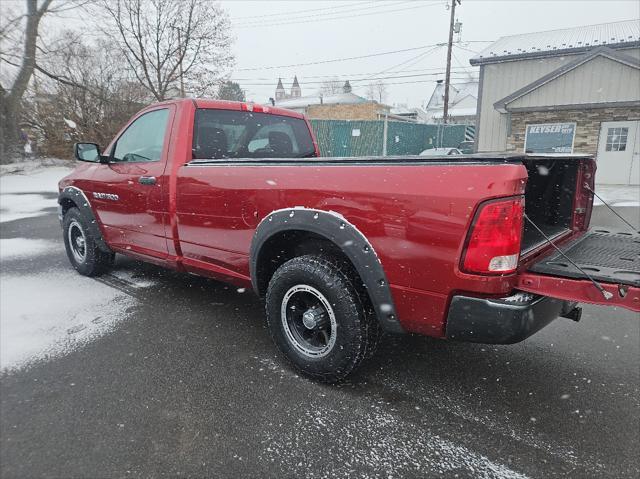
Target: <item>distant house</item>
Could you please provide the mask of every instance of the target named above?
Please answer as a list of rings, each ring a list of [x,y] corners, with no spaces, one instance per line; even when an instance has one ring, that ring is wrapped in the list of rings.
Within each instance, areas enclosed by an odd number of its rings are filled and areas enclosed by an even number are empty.
[[[449,98],[448,119],[447,123],[454,124],[475,125],[476,118],[479,80],[471,77],[468,81],[462,82],[450,83]],[[436,86],[429,100],[425,106],[427,118],[427,123],[434,124],[443,123],[444,109],[444,101],[445,87],[444,83],[440,82]]]
[[[419,123],[429,123],[429,117],[426,111],[421,108],[409,107],[406,105],[394,105],[390,111],[389,119]]]
[[[477,151],[505,151],[540,153],[566,153],[577,152],[597,155],[596,182],[614,184],[640,184],[640,21],[632,20],[542,32],[538,32],[502,37],[469,61],[480,68],[480,96],[478,100]]]
[[[341,93],[326,95],[319,94],[306,96],[302,96],[300,86],[295,76],[291,94],[287,95],[280,79],[276,88],[275,106],[292,110],[305,114],[309,119],[376,120],[389,112],[390,107],[367,99],[352,92],[350,83],[346,80]]]

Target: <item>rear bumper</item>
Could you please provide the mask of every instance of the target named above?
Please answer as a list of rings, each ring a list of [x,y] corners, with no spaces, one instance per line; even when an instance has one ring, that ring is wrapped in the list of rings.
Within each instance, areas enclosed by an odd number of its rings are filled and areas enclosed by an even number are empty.
[[[446,335],[447,339],[480,343],[495,344],[513,344],[521,341],[538,331],[559,316],[568,313],[576,304],[553,298],[525,293],[519,293],[509,297],[497,299],[487,299],[463,296],[453,296],[449,310],[447,320]]]

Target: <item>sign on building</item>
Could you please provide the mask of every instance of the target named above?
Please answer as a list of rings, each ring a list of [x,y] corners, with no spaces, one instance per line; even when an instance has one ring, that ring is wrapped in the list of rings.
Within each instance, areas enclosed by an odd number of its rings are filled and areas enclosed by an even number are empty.
[[[572,153],[576,126],[576,123],[548,123],[546,124],[530,124],[526,125],[525,143],[524,148],[526,153]]]

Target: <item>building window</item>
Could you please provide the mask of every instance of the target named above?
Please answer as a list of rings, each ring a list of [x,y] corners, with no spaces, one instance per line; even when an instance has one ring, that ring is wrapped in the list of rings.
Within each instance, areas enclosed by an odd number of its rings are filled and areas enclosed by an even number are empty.
[[[617,128],[608,128],[607,134],[606,151],[625,151],[627,142],[628,132],[628,127],[619,127]]]

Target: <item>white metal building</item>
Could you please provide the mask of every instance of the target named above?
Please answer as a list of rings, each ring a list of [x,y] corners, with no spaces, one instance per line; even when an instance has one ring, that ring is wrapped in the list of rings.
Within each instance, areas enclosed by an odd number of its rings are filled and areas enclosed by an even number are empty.
[[[605,24],[503,37],[471,59],[471,64],[480,66],[480,78],[476,132],[476,151],[576,152],[596,154],[598,163],[597,182],[611,184],[640,184],[640,19]]]

